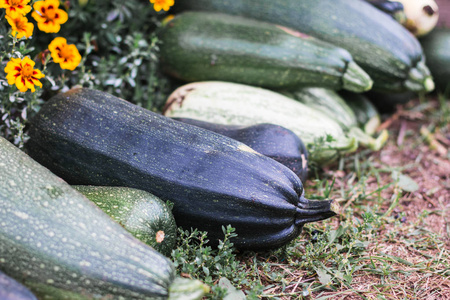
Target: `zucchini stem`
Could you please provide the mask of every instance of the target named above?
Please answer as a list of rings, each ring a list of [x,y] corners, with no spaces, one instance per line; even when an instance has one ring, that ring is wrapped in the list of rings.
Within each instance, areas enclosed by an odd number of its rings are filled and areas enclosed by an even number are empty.
[[[351,61],[347,64],[347,68],[342,78],[343,84],[343,88],[350,91],[358,93],[367,91],[372,88],[373,82],[369,75],[358,65],[355,62]]]
[[[296,209],[297,213],[295,223],[298,227],[306,223],[314,222],[323,220],[339,214],[340,208],[339,204],[334,200],[331,199],[327,200],[311,200],[304,198],[302,195],[299,200],[300,200],[298,207]]]
[[[424,91],[427,92],[434,91],[435,85],[429,70],[425,64],[423,60],[417,63],[416,67],[411,69],[408,74],[408,78],[405,80],[404,85],[407,89],[416,92]]]

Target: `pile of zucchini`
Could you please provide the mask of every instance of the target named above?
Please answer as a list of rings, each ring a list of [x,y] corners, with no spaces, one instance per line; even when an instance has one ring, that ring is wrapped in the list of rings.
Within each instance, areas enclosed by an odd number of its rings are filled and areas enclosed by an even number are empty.
[[[179,278],[169,257],[176,241],[177,226],[207,231],[211,246],[217,246],[223,237],[223,226],[235,227],[237,235],[232,241],[237,249],[266,250],[283,246],[298,237],[305,223],[327,219],[339,213],[338,203],[330,199],[320,201],[305,199],[304,183],[308,180],[308,165],[311,161],[320,166],[333,163],[340,157],[364,147],[376,151],[382,148],[388,137],[387,131],[377,131],[381,121],[376,107],[364,93],[370,91],[378,94],[432,91],[435,86],[431,74],[439,76],[438,87],[447,86],[449,76],[436,55],[431,54],[450,35],[444,30],[420,42],[397,21],[402,6],[390,6],[382,1],[330,0],[198,0],[176,2],[175,9],[178,14],[159,29],[161,69],[184,83],[174,88],[161,112],[156,113],[101,91],[79,88],[51,97],[31,121],[28,140],[23,152],[0,136],[0,299],[201,299],[208,289],[201,281]],[[430,55],[431,72],[425,64],[425,55]]]
[[[163,114],[170,117],[192,119],[229,126],[248,126],[263,122],[276,124],[290,129],[304,142],[308,150],[310,159],[315,165],[322,166],[335,162],[339,157],[363,147],[376,151],[381,149],[388,139],[388,131],[376,131],[379,120],[377,106],[364,104],[367,100],[358,100],[359,104],[351,105],[352,99],[367,98],[355,96],[369,91],[383,95],[426,92],[432,91],[435,85],[430,71],[425,63],[425,55],[420,43],[401,22],[411,18],[409,6],[398,2],[383,0],[369,1],[357,0],[319,1],[269,0],[200,1],[180,1],[175,4],[175,17],[166,23],[157,34],[161,41],[160,52],[160,62],[163,72],[187,84],[176,89],[168,98]],[[361,114],[361,108],[368,108],[366,125],[356,121],[356,114]],[[285,98],[295,99],[296,103]]]

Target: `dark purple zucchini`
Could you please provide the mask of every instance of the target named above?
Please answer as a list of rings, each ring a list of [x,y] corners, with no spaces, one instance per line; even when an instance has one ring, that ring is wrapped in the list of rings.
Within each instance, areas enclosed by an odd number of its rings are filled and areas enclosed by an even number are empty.
[[[307,180],[308,171],[307,150],[301,139],[294,133],[290,130],[279,125],[265,123],[248,126],[231,125],[217,124],[189,118],[172,118],[178,121],[201,127],[232,138],[245,144],[254,150],[281,163],[293,171],[301,179],[303,183]]]
[[[37,298],[24,286],[18,282],[0,271],[0,300],[37,300]]]
[[[244,144],[215,132],[173,120],[103,92],[87,89],[76,89],[63,94],[58,94],[46,103],[31,122],[27,151],[35,159],[71,184],[126,186],[146,190],[160,198],[174,203],[173,213],[177,224],[187,229],[196,228],[207,232],[211,243],[216,245],[223,236],[222,227],[231,224],[238,235],[233,241],[238,249],[259,249],[274,248],[284,245],[298,236],[304,224],[328,218],[336,214],[337,205],[333,200],[313,201],[305,199],[302,182],[293,172],[283,165],[253,150]]]
[[[401,23],[404,23],[406,20],[406,16],[404,11],[404,7],[402,3],[397,1],[383,0],[365,0],[380,10],[390,15],[396,20]]]

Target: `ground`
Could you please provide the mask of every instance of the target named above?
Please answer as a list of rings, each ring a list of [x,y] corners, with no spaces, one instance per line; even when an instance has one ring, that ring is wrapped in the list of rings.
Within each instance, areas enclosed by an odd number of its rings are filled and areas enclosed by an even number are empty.
[[[373,211],[376,217],[371,229],[365,228],[366,234],[352,233],[347,241],[341,236],[343,246],[353,245],[349,240],[361,237],[365,249],[355,254],[349,250],[342,259],[336,257],[347,250],[335,251],[330,250],[333,246],[331,240],[325,249],[331,256],[316,256],[322,267],[313,272],[296,267],[296,262],[275,266],[278,261],[274,261],[274,269],[285,268],[285,287],[278,284],[264,291],[268,299],[450,299],[450,161],[448,151],[450,147],[449,102],[432,97],[425,100],[416,99],[404,105],[400,105],[392,112],[384,115],[381,127],[389,130],[390,135],[388,143],[379,152],[370,152],[363,150],[359,153],[325,169],[323,176],[335,182],[328,196],[339,201],[344,215],[325,222],[318,230],[338,230],[342,226],[352,229],[361,227],[346,225],[362,221],[367,211]],[[314,259],[309,254],[308,246],[316,227],[312,227],[303,233],[296,253],[307,259]],[[323,186],[319,186],[314,178],[305,183],[311,188],[311,194],[324,192]],[[351,275],[351,280],[335,280],[343,274]],[[326,279],[333,279],[335,284],[327,289]],[[311,285],[309,296],[304,297],[308,281]],[[319,281],[323,285],[315,289]]]

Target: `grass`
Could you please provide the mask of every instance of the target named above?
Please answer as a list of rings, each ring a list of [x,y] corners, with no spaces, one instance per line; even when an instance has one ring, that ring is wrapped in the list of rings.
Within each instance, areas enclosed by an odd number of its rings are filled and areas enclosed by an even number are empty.
[[[245,292],[248,299],[450,299],[450,255],[449,194],[448,173],[443,170],[433,174],[432,164],[442,167],[448,159],[431,146],[430,139],[445,146],[443,136],[447,135],[450,122],[450,102],[441,96],[437,99],[421,99],[402,107],[393,115],[384,116],[384,120],[389,123],[390,139],[385,148],[376,153],[366,150],[341,158],[338,163],[320,171],[317,177],[310,178],[305,184],[307,196],[312,199],[334,198],[341,204],[342,212],[339,216],[323,221],[305,225],[301,235],[285,247],[269,252],[238,252],[233,247],[232,238],[235,234],[231,227],[224,228],[224,241],[218,249],[208,247],[206,233],[195,231],[180,231],[178,248],[173,251],[172,257],[181,275],[202,280],[213,288],[208,299],[223,299],[228,293],[218,281],[225,278],[235,287]],[[424,137],[417,129],[424,125],[433,136]],[[226,299],[242,299],[242,294],[230,293]],[[433,182],[432,178],[441,178]]]

